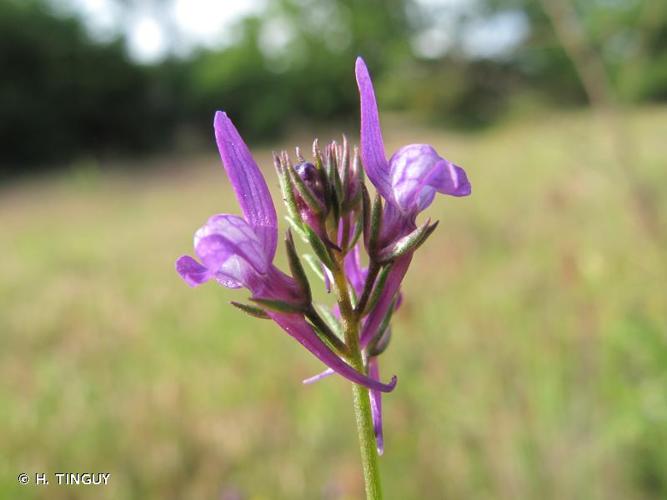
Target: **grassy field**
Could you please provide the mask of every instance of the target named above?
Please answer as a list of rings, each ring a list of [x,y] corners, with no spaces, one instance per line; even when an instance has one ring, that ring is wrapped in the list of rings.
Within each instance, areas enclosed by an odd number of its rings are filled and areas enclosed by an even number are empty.
[[[628,143],[635,142],[633,169],[654,191],[660,232],[644,230],[628,197],[627,179],[616,163],[602,122],[585,113],[551,115],[468,136],[410,127],[390,129],[389,146],[431,141],[442,154],[467,168],[474,194],[466,199],[438,198],[429,215],[442,221],[438,231],[420,251],[405,284],[405,305],[396,318],[394,341],[382,360],[385,375],[398,374],[398,389],[385,399],[386,453],[380,460],[388,499],[588,499],[623,500],[667,498],[667,108],[634,111],[628,118]],[[162,167],[136,174],[102,173],[84,166],[62,176],[0,187],[0,497],[64,499],[270,499],[359,498],[363,492],[349,386],[335,377],[306,388],[299,381],[321,369],[318,363],[270,322],[248,319],[226,303],[247,295],[211,285],[191,291],[173,271],[174,258],[191,250],[191,233],[213,213],[238,211],[211,141],[211,156],[163,161]],[[19,472],[111,472],[109,487],[17,485]],[[275,187],[267,149],[257,154]]]

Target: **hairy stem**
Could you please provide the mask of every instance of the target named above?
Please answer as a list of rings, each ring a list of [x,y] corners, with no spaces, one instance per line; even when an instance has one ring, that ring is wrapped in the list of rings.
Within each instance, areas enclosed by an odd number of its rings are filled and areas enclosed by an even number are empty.
[[[382,498],[381,485],[376,440],[373,427],[369,391],[366,387],[353,383],[353,401],[360,448],[366,495],[367,499],[377,500]],[[337,260],[338,268],[333,274],[345,337],[345,342],[351,353],[351,360],[353,367],[363,374],[367,372],[359,343],[359,317],[355,312],[350,299],[347,280],[344,274],[341,255]]]
[[[365,485],[367,499],[371,500],[381,499],[382,495],[378,459],[376,438],[374,433],[371,412],[369,391],[367,388],[357,384],[353,384],[353,396],[355,416],[357,426]],[[363,362],[359,355],[359,362],[354,364],[358,370],[363,369]]]

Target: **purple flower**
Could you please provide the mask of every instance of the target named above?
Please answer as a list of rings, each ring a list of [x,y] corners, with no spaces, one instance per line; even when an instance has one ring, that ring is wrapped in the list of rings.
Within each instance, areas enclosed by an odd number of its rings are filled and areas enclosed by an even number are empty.
[[[379,244],[383,248],[416,229],[416,215],[432,203],[436,192],[456,196],[468,196],[472,191],[466,173],[462,168],[439,156],[431,145],[415,144],[402,147],[387,161],[385,153],[376,99],[371,79],[364,61],[359,57],[356,62],[355,70],[360,97],[361,119],[361,155],[363,166],[368,177],[385,200]],[[365,322],[360,343],[365,346],[374,335],[398,291],[412,258],[412,253],[408,253],[395,260],[380,300]]]
[[[190,256],[181,256],[176,263],[176,269],[189,286],[196,286],[212,279],[229,288],[245,287],[251,292],[253,298],[277,301],[293,306],[295,310],[306,305],[307,300],[300,286],[295,280],[278,269],[273,264],[277,243],[277,216],[266,182],[246,145],[225,113],[216,112],[214,124],[215,134],[222,161],[242,211],[243,217],[226,214],[212,216],[195,234],[194,245],[199,262]],[[390,392],[397,382],[395,376],[387,385],[358,372],[339,357],[320,339],[306,320],[303,313],[295,312],[291,313],[268,310],[267,314],[288,333],[331,369],[352,381],[377,391]]]
[[[454,196],[468,196],[471,192],[471,187],[464,169],[439,156],[432,146],[424,144],[414,144],[402,147],[387,161],[385,153],[376,99],[371,79],[363,59],[357,58],[355,70],[360,97],[361,119],[361,155],[363,166],[367,175],[385,201],[379,240],[380,249],[386,247],[415,230],[417,215],[431,204],[437,192]],[[363,322],[360,345],[365,348],[375,338],[382,323],[399,292],[401,283],[411,263],[413,252],[409,252],[394,260],[384,288],[376,305]],[[371,390],[371,407],[378,449],[381,454],[383,447],[381,394]],[[377,380],[379,376],[378,358],[374,356],[369,359],[369,376]]]
[[[456,196],[470,195],[471,187],[464,170],[460,167],[439,156],[432,146],[423,144],[415,144],[402,147],[387,162],[385,153],[376,100],[371,79],[363,59],[357,57],[356,66],[356,75],[360,96],[361,118],[361,157],[366,174],[386,201],[398,209],[401,214],[412,217],[430,205],[436,192]]]

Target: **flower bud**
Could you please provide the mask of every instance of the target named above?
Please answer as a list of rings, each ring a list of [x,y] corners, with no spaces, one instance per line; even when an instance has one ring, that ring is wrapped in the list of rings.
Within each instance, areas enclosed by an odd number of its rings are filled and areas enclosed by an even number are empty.
[[[324,207],[326,206],[325,199],[325,191],[322,179],[316,167],[311,162],[299,162],[294,168],[298,177],[302,180],[304,185],[309,189],[315,199]],[[297,202],[305,203],[302,197],[297,192]]]
[[[343,135],[343,144],[338,144],[334,141],[329,144],[325,150],[326,160],[326,164],[333,166],[330,173],[331,180],[331,184],[337,188],[336,191],[342,213],[347,213],[360,208],[361,198],[361,186],[363,182],[363,173],[360,165],[358,149],[355,147],[352,154],[350,154],[350,147],[346,137]]]

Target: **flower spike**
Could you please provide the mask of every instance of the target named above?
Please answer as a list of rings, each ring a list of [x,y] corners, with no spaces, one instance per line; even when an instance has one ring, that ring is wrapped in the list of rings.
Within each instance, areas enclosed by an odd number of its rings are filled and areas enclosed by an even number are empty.
[[[311,309],[309,288],[276,268],[273,263],[277,242],[277,217],[266,182],[252,156],[231,121],[224,112],[217,112],[214,123],[215,133],[222,161],[243,212],[243,218],[234,215],[220,214],[212,217],[195,233],[194,246],[198,261],[189,256],[181,256],[176,263],[176,269],[189,286],[198,286],[212,279],[229,288],[246,287],[252,294],[250,300],[262,307],[233,305],[261,317],[268,316],[330,368],[351,381],[382,392],[390,392],[397,382],[395,377],[387,384],[372,379],[346,363],[321,340],[303,315]],[[292,270],[301,282],[306,279],[298,259],[292,258]],[[320,251],[324,246],[312,231],[308,234],[312,240],[318,239]],[[288,235],[288,250],[294,250],[292,239]],[[290,256],[297,257],[295,250]]]
[[[380,380],[379,358],[390,345],[392,316],[402,302],[401,284],[416,252],[438,226],[427,219],[419,225],[416,218],[440,193],[457,197],[470,195],[471,189],[465,170],[439,155],[430,144],[413,144],[402,147],[389,157],[385,151],[376,96],[368,69],[362,58],[356,58],[355,71],[360,100],[361,119],[359,149],[344,134],[341,142],[332,141],[321,147],[317,138],[312,144],[312,159],[308,160],[297,146],[295,164],[286,150],[272,155],[287,213],[285,217],[292,229],[286,232],[285,247],[290,275],[277,268],[275,261],[278,233],[277,215],[266,180],[231,119],[221,110],[214,115],[214,132],[221,159],[241,209],[241,215],[219,214],[212,216],[194,233],[194,256],[183,255],[176,262],[176,270],[191,288],[213,281],[228,288],[245,288],[250,292],[249,303],[230,302],[235,307],[252,317],[271,320],[326,366],[322,372],[303,381],[307,385],[336,373],[353,383],[364,472],[375,471],[373,444],[380,455],[384,452],[382,392],[392,392],[398,380],[394,375],[387,383]],[[313,302],[319,295],[308,280],[313,274],[304,270],[302,258],[310,265],[336,303],[326,305]],[[301,257],[292,234],[311,248]],[[366,175],[375,187],[374,200],[365,185]],[[373,481],[367,478],[367,493],[372,499],[377,496],[372,487]]]

